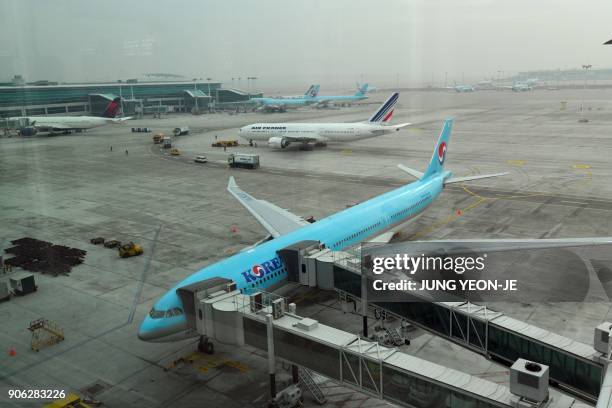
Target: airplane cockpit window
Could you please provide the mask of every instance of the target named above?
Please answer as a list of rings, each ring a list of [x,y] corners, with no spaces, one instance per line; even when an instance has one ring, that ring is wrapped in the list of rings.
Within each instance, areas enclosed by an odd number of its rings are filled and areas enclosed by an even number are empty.
[[[149,315],[150,317],[154,319],[157,319],[162,318],[165,316],[165,312],[164,311],[156,310],[154,307],[150,310]]]
[[[169,317],[178,316],[182,315],[183,313],[182,309],[181,309],[177,307],[175,308],[170,309],[165,313],[165,317]]]

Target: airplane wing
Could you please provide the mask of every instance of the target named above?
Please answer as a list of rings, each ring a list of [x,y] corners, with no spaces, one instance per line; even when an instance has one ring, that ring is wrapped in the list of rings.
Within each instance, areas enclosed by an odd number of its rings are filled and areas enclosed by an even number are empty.
[[[120,123],[131,119],[134,117],[120,117],[118,118],[113,118],[112,121],[114,123]]]
[[[264,200],[256,199],[239,188],[235,181],[233,175],[229,180],[227,190],[254,216],[271,235],[275,238],[293,231],[301,227],[310,224],[302,218],[290,212]]]

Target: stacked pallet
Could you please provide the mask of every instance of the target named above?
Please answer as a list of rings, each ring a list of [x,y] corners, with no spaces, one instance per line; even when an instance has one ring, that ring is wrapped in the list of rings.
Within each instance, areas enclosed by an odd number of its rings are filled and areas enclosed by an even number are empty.
[[[19,267],[25,270],[47,274],[51,274],[55,276],[62,274],[67,275],[73,267],[82,263],[86,254],[86,251],[61,245],[55,245],[49,242],[27,237],[11,241],[14,246],[5,250],[6,253],[13,254],[13,258],[6,259],[5,263],[15,267]]]

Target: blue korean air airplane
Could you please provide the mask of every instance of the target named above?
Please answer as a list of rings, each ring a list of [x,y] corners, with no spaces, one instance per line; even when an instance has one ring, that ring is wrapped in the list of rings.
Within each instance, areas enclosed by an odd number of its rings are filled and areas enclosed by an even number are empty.
[[[291,108],[296,108],[306,106],[317,102],[316,98],[320,89],[320,85],[311,85],[309,89],[302,96],[276,97],[270,97],[252,98],[248,101],[258,104],[260,110],[264,110],[270,112],[283,112]]]
[[[321,107],[327,105],[331,103],[347,103],[360,101],[368,98],[367,94],[369,85],[367,83],[359,87],[354,95],[349,95],[327,96],[329,95],[316,96],[313,98],[315,101],[317,106]]]
[[[310,240],[318,241],[330,250],[340,250],[368,239],[378,242],[388,242],[403,223],[425,210],[441,193],[445,185],[507,174],[503,173],[462,177],[454,177],[450,171],[444,170],[444,166],[453,120],[448,118],[445,123],[428,166],[424,173],[399,165],[401,169],[419,180],[403,186],[315,222],[310,223],[299,217],[266,201],[256,199],[239,188],[232,176],[226,189],[263,225],[273,239],[245,249],[234,255],[204,268],[184,279],[159,299],[141,324],[138,335],[141,340],[158,342],[179,340],[199,335],[188,327],[183,305],[177,292],[179,288],[213,278],[227,278],[235,282],[239,290],[246,291],[263,290],[277,285],[287,278],[287,269],[277,251],[301,241]]]

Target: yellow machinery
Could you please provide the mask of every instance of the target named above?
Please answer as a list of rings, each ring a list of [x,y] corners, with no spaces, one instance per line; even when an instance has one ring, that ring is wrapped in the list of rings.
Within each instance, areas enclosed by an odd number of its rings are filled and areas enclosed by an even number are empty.
[[[142,246],[135,244],[134,243],[130,241],[130,242],[123,244],[119,247],[119,253],[120,257],[124,258],[136,256],[143,254],[143,250]]]
[[[238,141],[236,140],[218,140],[220,141],[215,141],[212,145],[212,147],[233,147],[238,146]]]
[[[42,318],[41,318],[31,322],[28,328],[32,333],[31,344],[31,349],[38,352],[41,347],[58,343],[64,340],[64,336],[63,329],[55,322]]]
[[[155,144],[159,144],[162,143],[163,139],[165,136],[165,134],[163,133],[158,133],[153,136],[153,140]]]
[[[43,408],[91,408],[92,405],[85,404],[78,395],[72,393],[68,393],[66,397],[62,399],[56,400],[44,406]]]
[[[176,148],[172,148],[170,152],[170,154],[176,156],[180,155],[180,151]]]

